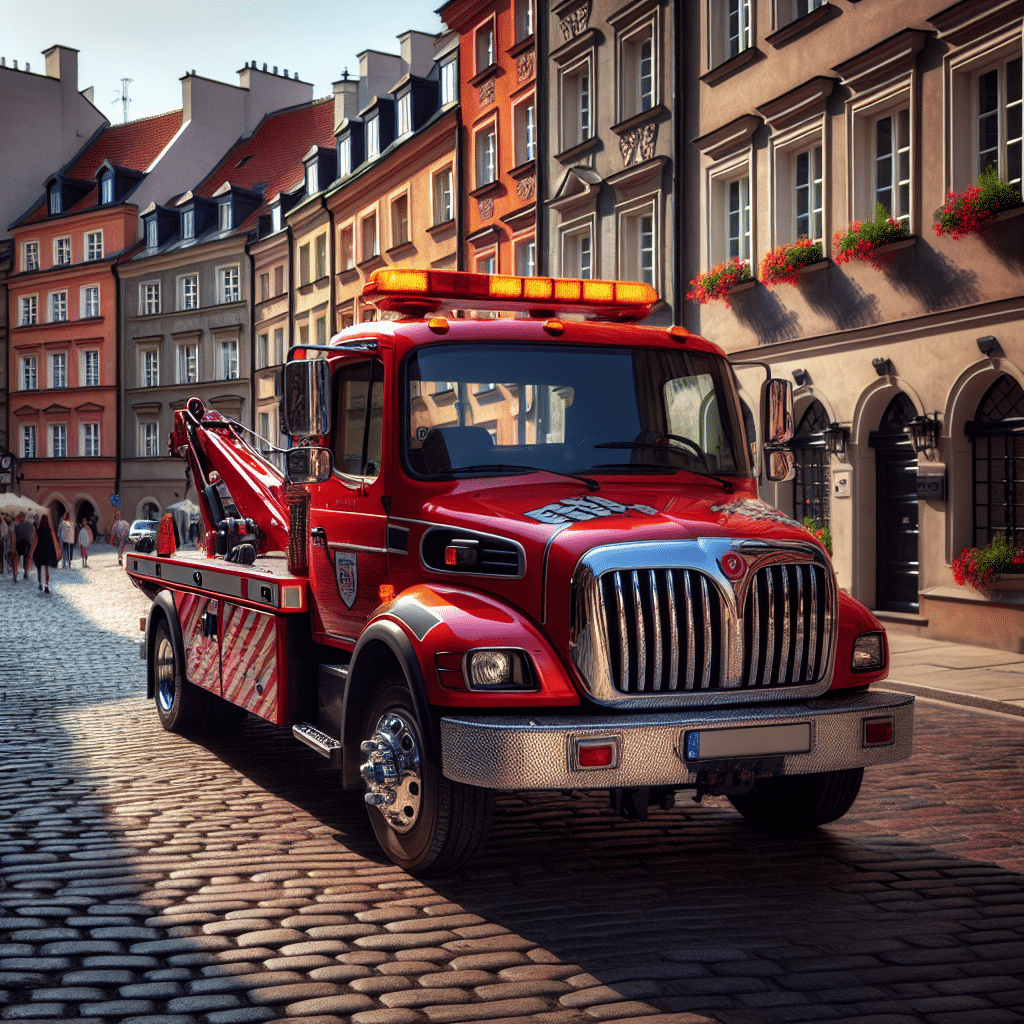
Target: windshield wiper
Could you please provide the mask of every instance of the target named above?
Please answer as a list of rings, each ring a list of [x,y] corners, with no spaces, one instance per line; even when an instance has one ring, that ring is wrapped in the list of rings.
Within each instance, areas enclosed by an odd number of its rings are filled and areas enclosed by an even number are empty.
[[[711,472],[708,468],[705,453],[695,444],[687,439],[677,438],[673,435],[660,435],[663,437],[675,440],[685,440],[703,466],[702,470],[685,470],[710,479],[720,484],[727,493],[734,493],[735,485],[730,479]],[[614,441],[595,444],[594,448],[622,449],[635,450],[649,450],[664,453],[673,450],[685,453],[685,449],[657,443],[650,441]],[[653,470],[668,468],[680,471],[683,467],[669,467],[647,466],[641,463],[639,467]]]
[[[576,480],[585,484],[589,492],[595,492],[600,489],[600,483],[596,479],[578,474],[559,471],[543,467],[537,467],[519,464],[499,463],[490,463],[465,466],[460,466],[450,471],[454,473],[463,472],[485,472],[507,470],[520,470],[524,472],[543,472]]]

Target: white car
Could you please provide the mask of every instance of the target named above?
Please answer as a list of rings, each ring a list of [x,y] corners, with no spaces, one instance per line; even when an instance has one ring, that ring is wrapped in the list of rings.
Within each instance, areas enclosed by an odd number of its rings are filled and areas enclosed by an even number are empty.
[[[135,550],[146,552],[153,550],[157,538],[158,524],[155,520],[138,519],[132,522],[129,533],[129,541],[134,543]]]

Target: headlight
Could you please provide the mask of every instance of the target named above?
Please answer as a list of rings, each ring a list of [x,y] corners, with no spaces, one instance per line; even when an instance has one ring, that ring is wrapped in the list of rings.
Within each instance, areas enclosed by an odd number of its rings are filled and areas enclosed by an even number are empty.
[[[464,672],[467,686],[470,690],[485,691],[529,690],[536,689],[530,661],[525,652],[513,649],[483,649],[469,652],[466,657]]]
[[[860,634],[854,641],[851,668],[853,672],[866,672],[884,669],[886,665],[884,635],[878,632]]]

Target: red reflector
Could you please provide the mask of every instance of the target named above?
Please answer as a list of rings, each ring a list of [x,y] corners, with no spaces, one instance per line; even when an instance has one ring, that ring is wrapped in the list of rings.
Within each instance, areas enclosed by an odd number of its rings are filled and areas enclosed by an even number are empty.
[[[863,746],[891,745],[894,741],[894,723],[892,718],[863,719]]]
[[[609,742],[596,745],[588,745],[580,744],[578,751],[579,767],[584,768],[607,767],[614,763],[615,748],[613,743]]]

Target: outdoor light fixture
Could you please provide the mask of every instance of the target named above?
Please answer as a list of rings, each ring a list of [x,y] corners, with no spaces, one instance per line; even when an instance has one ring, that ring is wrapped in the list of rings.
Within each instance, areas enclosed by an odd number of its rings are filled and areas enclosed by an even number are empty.
[[[941,427],[938,411],[930,415],[924,414],[919,415],[910,420],[905,429],[910,438],[912,446],[916,452],[925,454],[926,458],[932,459],[937,452]]]
[[[797,387],[803,387],[811,383],[811,379],[809,374],[806,370],[798,368],[792,371],[792,376]]]
[[[888,358],[882,357],[877,357],[872,360],[872,364],[877,374],[881,377],[894,375],[895,369],[892,362]]]
[[[988,358],[992,358],[999,350],[998,342],[994,336],[985,336],[977,338],[977,345],[980,352]]]
[[[826,448],[830,454],[835,455],[842,460],[846,458],[846,447],[849,442],[851,433],[849,425],[835,422],[831,422],[823,432],[823,436]]]

